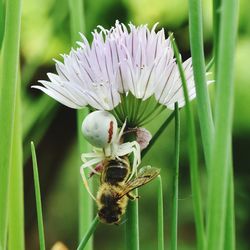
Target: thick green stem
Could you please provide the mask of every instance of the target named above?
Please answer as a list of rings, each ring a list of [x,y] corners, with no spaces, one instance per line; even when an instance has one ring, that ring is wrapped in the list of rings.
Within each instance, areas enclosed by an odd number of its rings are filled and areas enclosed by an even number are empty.
[[[217,64],[216,68],[217,70],[215,79],[216,83],[215,108],[215,133],[211,157],[210,168],[211,172],[209,176],[208,189],[208,224],[207,249],[211,250],[215,249],[220,250],[224,249],[224,243],[226,220],[227,201],[228,193],[227,191],[230,186],[230,168],[231,138],[233,107],[233,92],[234,86],[233,81],[235,48],[237,32],[238,6],[238,0],[222,0],[220,8],[221,13],[220,18],[218,45],[218,57],[215,61]]]
[[[7,231],[8,206],[10,169],[11,167],[11,157],[13,149],[14,121],[15,113],[15,104],[18,79],[19,51],[20,34],[21,14],[21,0],[6,0],[6,12],[5,27],[1,59],[0,80],[0,142],[0,180],[1,184],[0,189],[0,204],[1,202],[0,211],[0,249],[6,249]]]
[[[9,224],[8,239],[8,249],[13,250],[17,249],[21,250],[25,249],[24,240],[24,217],[23,184],[23,169],[22,144],[21,111],[20,84],[19,84],[17,93],[16,98],[16,104],[14,123],[14,129],[13,146],[11,167],[10,180],[9,210],[9,215],[8,220]]]

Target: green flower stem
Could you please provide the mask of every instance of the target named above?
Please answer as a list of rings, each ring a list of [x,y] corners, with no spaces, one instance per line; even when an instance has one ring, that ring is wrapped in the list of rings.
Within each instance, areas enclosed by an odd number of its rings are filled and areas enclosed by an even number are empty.
[[[40,192],[39,178],[38,171],[37,161],[34,143],[32,141],[31,144],[31,149],[33,168],[34,180],[35,192],[36,202],[37,214],[38,226],[39,238],[40,250],[45,250],[45,239],[44,234],[43,219],[42,208]]]
[[[85,247],[87,244],[90,238],[96,229],[97,225],[99,224],[99,220],[97,214],[96,216],[90,225],[89,229],[88,230],[83,238],[80,243],[77,249],[77,250],[81,250],[86,249]]]
[[[0,86],[0,142],[0,184],[1,182],[0,191],[0,249],[6,249],[7,235],[8,202],[9,192],[9,183],[11,163],[11,157],[13,150],[14,121],[15,115],[15,104],[18,81],[19,50],[21,15],[21,0],[6,0],[5,25],[4,35],[1,53]]]
[[[200,125],[202,139],[205,157],[207,167],[209,164],[209,157],[211,149],[213,136],[214,132],[214,128],[212,115],[210,102],[208,92],[206,76],[205,61],[204,56],[203,37],[202,24],[203,26],[202,17],[202,13],[201,0],[189,0],[189,22],[190,40],[192,59],[194,77],[196,89],[197,101],[197,107]]]
[[[171,224],[171,250],[177,250],[177,238],[178,218],[178,190],[179,170],[179,162],[180,142],[180,120],[178,107],[178,103],[176,103],[175,106],[175,162],[173,174],[173,186],[172,203]]]
[[[220,250],[225,249],[223,243],[224,245],[227,203],[227,190],[230,189],[230,172],[231,166],[229,157],[231,152],[231,137],[233,108],[233,92],[234,86],[233,82],[235,46],[236,42],[237,32],[238,6],[238,0],[223,0],[220,9],[221,13],[220,17],[220,21],[218,42],[218,58],[215,58],[217,72],[215,79],[216,83],[215,106],[215,133],[210,165],[211,174],[209,175],[208,186],[208,216],[207,220],[208,224],[207,237],[207,250],[213,249]]]
[[[170,35],[171,41],[174,51],[178,66],[182,82],[185,100],[186,103],[185,108],[187,121],[188,131],[188,141],[190,165],[191,183],[193,202],[195,222],[196,231],[197,239],[197,249],[202,250],[205,248],[205,241],[204,222],[202,210],[201,191],[199,178],[198,159],[197,145],[195,133],[195,126],[193,117],[193,113],[189,102],[187,85],[181,60],[178,49],[175,43],[172,35]]]
[[[163,203],[163,199],[162,184],[162,180],[160,174],[157,178],[158,183],[157,190],[157,201],[158,199],[157,205],[158,211],[157,215],[158,217],[157,221],[158,229],[157,227],[158,245],[158,250],[164,250],[164,220]]]
[[[126,249],[129,250],[139,250],[139,224],[138,205],[138,201],[137,199],[133,201],[129,201],[126,213],[127,217],[125,231],[126,229]],[[138,190],[136,190],[135,193],[136,196],[138,196]]]
[[[148,152],[150,150],[157,140],[168,126],[172,120],[175,116],[175,111],[173,111],[167,118],[163,123],[159,129],[157,131],[152,138],[149,144],[141,153],[141,157],[143,160],[143,158]]]

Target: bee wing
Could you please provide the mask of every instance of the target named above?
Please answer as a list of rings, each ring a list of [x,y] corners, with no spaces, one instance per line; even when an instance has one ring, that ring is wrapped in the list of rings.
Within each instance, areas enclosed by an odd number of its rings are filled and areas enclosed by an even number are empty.
[[[137,188],[146,184],[158,176],[160,172],[160,169],[151,167],[150,166],[146,166],[146,167],[141,168],[137,175],[134,179],[130,180],[125,184],[124,188],[121,192],[119,196],[119,199],[133,190]]]

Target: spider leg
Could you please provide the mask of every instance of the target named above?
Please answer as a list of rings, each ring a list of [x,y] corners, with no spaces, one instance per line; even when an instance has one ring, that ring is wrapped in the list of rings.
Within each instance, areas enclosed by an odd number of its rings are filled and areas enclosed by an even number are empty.
[[[83,165],[85,169],[86,168],[90,168],[92,172],[93,170],[95,172],[94,168],[91,167],[94,165],[100,163],[103,159],[103,157],[99,157],[101,158],[95,158],[88,161],[85,161]]]
[[[87,168],[88,168],[93,172],[97,173],[97,172],[92,166],[95,164],[99,163],[103,160],[103,156],[99,156],[98,154],[94,153],[86,153],[81,155],[81,159],[82,159],[84,163],[80,168],[80,174],[81,174],[84,185],[87,191],[94,200],[96,201],[96,199],[92,193],[90,189],[86,178],[84,169]],[[92,158],[92,159],[87,161],[87,158]]]
[[[80,174],[81,174],[84,185],[87,191],[91,197],[92,198],[96,201],[96,199],[92,193],[89,187],[88,182],[85,175],[84,169],[84,165],[83,164],[80,168]]]
[[[134,142],[131,142],[132,146],[132,151],[134,155],[134,157],[133,161],[131,174],[128,180],[130,180],[133,176],[135,173],[137,168],[141,162],[140,146],[139,145],[136,141],[132,141]]]
[[[103,152],[92,152],[88,153],[85,153],[81,154],[81,159],[83,162],[87,162],[87,158],[98,158],[103,157]]]
[[[117,140],[117,142],[118,144],[123,134],[124,130],[126,126],[126,119],[118,135]]]
[[[135,141],[131,142],[127,142],[120,145],[119,146],[117,152],[117,156],[123,156],[128,154],[133,153],[134,157],[133,161],[131,174],[128,180],[130,180],[133,176],[135,174],[136,170],[139,165],[141,161],[140,147],[138,143]]]

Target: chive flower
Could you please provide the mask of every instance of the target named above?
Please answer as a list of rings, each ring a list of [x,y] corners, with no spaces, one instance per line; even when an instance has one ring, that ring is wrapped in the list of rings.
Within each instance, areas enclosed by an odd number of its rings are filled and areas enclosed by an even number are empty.
[[[181,80],[173,50],[171,46],[170,39],[166,37],[163,29],[156,31],[157,25],[156,23],[151,30],[145,25],[135,26],[130,23],[128,27],[116,20],[115,26],[108,30],[99,25],[92,33],[93,39],[91,45],[88,41],[85,36],[81,34],[82,41],[77,43],[80,46],[76,49],[71,49],[70,55],[62,55],[63,62],[56,60],[56,74],[52,73],[48,73],[49,81],[39,81],[43,86],[31,86],[34,88],[39,89],[59,102],[71,108],[80,109],[87,106],[94,110],[106,110],[114,114],[120,126],[127,118],[127,124],[132,127],[141,126],[148,122],[166,108],[173,110],[176,101],[181,108],[185,103]],[[195,90],[191,57],[183,63],[190,101],[196,94]]]

